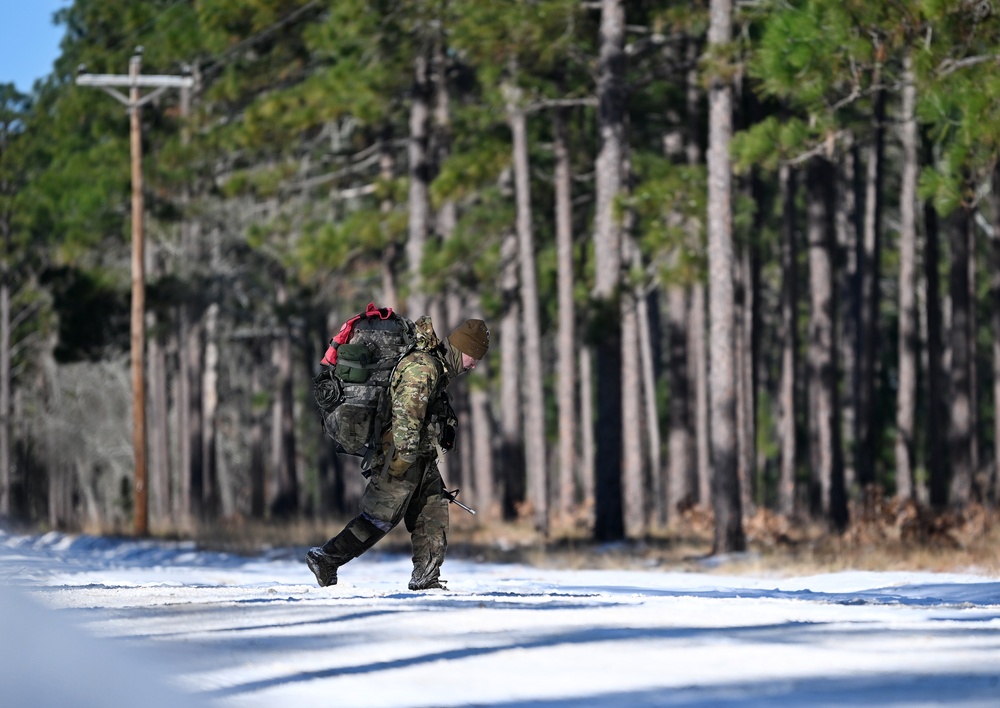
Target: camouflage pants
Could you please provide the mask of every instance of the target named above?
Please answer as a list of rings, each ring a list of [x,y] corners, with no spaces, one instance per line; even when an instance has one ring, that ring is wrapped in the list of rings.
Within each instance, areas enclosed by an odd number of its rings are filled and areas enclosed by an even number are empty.
[[[385,470],[371,477],[361,499],[361,515],[386,534],[402,520],[411,537],[413,568],[411,583],[421,584],[437,581],[447,548],[447,534],[449,527],[448,503],[443,494],[444,488],[442,477],[434,459],[421,458],[409,468],[402,477],[394,477]]]

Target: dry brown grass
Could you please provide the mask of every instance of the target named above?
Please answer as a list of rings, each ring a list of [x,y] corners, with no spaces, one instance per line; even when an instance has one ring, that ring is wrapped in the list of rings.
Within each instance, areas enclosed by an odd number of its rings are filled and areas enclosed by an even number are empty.
[[[539,566],[578,569],[588,568],[653,569],[739,574],[799,575],[846,570],[912,570],[962,572],[970,571],[1000,577],[1000,514],[979,505],[938,514],[911,502],[902,503],[873,492],[851,509],[852,523],[843,534],[834,533],[822,524],[792,520],[764,509],[744,521],[749,549],[742,553],[711,557],[713,526],[712,512],[696,506],[686,510],[671,527],[654,532],[642,539],[599,545],[590,538],[588,514],[554,523],[548,540],[541,537],[528,519],[491,523],[458,511],[452,514],[449,556],[496,562],[513,562]],[[231,522],[202,528],[192,536],[205,548],[248,554],[272,548],[299,548],[323,542],[342,528],[347,519],[335,520],[280,522]],[[409,536],[400,525],[377,546],[383,552],[409,552]]]

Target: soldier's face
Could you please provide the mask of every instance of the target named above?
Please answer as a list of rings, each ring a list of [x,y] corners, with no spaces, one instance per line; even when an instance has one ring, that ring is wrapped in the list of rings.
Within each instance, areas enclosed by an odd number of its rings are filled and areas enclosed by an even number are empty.
[[[462,363],[463,371],[467,372],[471,370],[475,367],[479,360],[478,360],[463,352],[462,355]]]

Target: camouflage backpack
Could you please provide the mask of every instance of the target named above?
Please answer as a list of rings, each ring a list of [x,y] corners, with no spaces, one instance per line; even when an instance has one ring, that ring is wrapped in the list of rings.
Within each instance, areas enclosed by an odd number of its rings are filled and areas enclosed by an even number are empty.
[[[314,396],[318,405],[325,433],[335,441],[338,452],[364,457],[361,469],[368,471],[381,451],[378,438],[390,419],[389,385],[396,366],[401,358],[415,348],[417,339],[413,322],[393,312],[391,308],[379,308],[370,302],[365,312],[352,317],[331,340],[322,362],[324,368],[314,379]]]

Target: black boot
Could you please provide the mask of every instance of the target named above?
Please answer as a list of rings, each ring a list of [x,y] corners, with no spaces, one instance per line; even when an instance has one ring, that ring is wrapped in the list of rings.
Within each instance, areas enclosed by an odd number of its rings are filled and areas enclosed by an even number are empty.
[[[325,553],[321,547],[313,547],[307,552],[306,559],[307,566],[313,572],[320,587],[325,587],[337,584],[337,568],[339,567],[330,556]]]
[[[361,555],[377,543],[387,533],[377,527],[364,516],[357,516],[335,537],[322,546],[310,549],[306,556],[306,564],[314,574],[321,588],[337,584],[337,569],[351,560]]]

